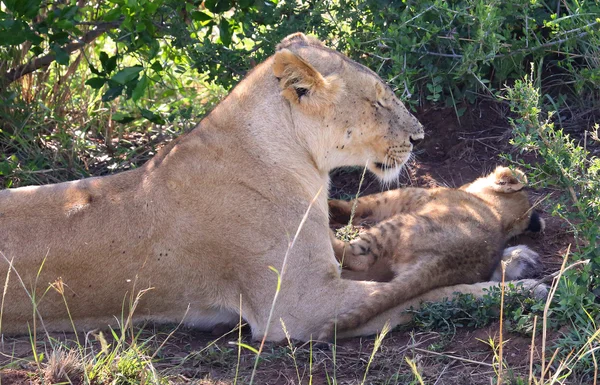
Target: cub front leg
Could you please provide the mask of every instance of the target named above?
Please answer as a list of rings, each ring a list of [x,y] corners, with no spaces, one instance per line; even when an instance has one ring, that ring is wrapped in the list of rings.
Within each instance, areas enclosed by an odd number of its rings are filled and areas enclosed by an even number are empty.
[[[336,258],[345,267],[354,271],[364,271],[368,269],[377,261],[381,259],[392,258],[394,251],[398,246],[402,224],[402,216],[399,215],[383,221],[360,234],[359,237],[349,242],[344,242],[333,237],[332,241]]]
[[[352,219],[352,224],[357,225],[365,222],[376,223],[392,217],[398,214],[413,212],[430,199],[432,193],[430,190],[419,188],[403,188],[365,196],[352,201],[334,200],[329,200],[329,209],[331,219],[338,223],[345,224],[350,223],[353,206],[354,208],[354,215]]]

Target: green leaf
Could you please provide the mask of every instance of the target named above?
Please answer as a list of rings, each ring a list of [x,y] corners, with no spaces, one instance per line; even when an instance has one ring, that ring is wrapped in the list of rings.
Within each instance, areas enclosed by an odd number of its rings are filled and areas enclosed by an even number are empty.
[[[117,83],[123,85],[136,78],[141,71],[143,70],[143,66],[131,66],[133,67],[128,67],[121,70],[116,73],[111,79]]]
[[[103,70],[108,74],[114,71],[117,66],[117,55],[113,55],[115,56],[111,56],[107,61],[106,59],[106,65],[104,65],[101,67],[105,69]]]
[[[134,101],[138,101],[143,95],[149,83],[149,78],[145,75],[144,74],[138,82],[135,88],[132,93],[132,100]]]
[[[89,66],[91,72],[96,75],[101,76],[106,74],[103,72],[101,72],[94,66],[90,63]]]
[[[106,84],[106,80],[105,78],[97,77],[93,77],[95,78],[91,78],[86,81],[85,84],[90,86],[91,88],[95,89],[99,89],[104,86],[105,82]]]
[[[7,9],[18,16],[22,16],[29,19],[32,19],[38,14],[42,0],[4,0],[3,2]]]
[[[224,46],[228,46],[231,44],[232,38],[232,34],[233,32],[229,23],[225,18],[222,18],[219,24],[219,28],[220,36],[221,41]]]
[[[165,120],[159,115],[156,114],[149,110],[145,109],[141,109],[141,115],[148,120],[154,123],[159,124],[165,124]]]
[[[209,15],[204,12],[198,11],[193,11],[191,15],[192,19],[196,21],[202,21],[200,22],[208,21],[213,19],[213,17]]]
[[[229,0],[205,0],[204,4],[206,8],[210,11],[214,13],[222,13],[230,9],[231,7],[231,1]]]
[[[64,65],[68,65],[69,63],[69,54],[61,47],[57,45],[52,45],[52,49],[55,55],[56,61],[60,64]]]
[[[33,34],[29,31],[29,27],[21,21],[17,20],[9,20],[11,19],[0,22],[0,46],[6,46],[17,45],[21,44],[26,41],[29,34]]]
[[[246,9],[253,5],[254,1],[255,0],[239,0],[238,3],[239,7],[242,9]]]
[[[109,57],[107,53],[103,51],[103,52],[100,53],[100,60],[105,74],[109,74],[110,73],[116,68],[117,60],[117,55],[115,55],[111,57]]]
[[[69,35],[66,31],[61,31],[54,34],[50,34],[49,37],[49,42],[53,43],[52,42],[63,45],[68,43],[69,41]]]
[[[103,21],[110,22],[114,21],[121,17],[123,15],[123,11],[119,7],[115,7],[115,8],[111,10],[104,14],[103,18],[102,16]]]
[[[117,112],[112,115],[112,120],[123,124],[129,123],[135,120],[135,117],[130,116],[120,112]]]
[[[230,344],[233,345],[239,346],[248,350],[254,353],[255,354],[259,354],[258,350],[251,346],[247,344],[239,342],[233,341],[231,341]]]
[[[163,70],[163,67],[159,61],[154,61],[150,68],[156,72],[159,72]]]
[[[114,87],[110,88],[103,94],[102,99],[103,102],[107,102],[113,100],[122,94],[122,92],[124,88],[124,86],[116,86],[118,87]]]

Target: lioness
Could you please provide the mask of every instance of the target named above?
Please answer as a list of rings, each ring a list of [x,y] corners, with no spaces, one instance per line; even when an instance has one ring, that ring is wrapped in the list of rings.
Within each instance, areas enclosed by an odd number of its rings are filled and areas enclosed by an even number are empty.
[[[364,303],[349,312],[338,316],[337,330],[356,327],[382,311],[410,299],[414,293],[421,293],[442,286],[473,283],[501,279],[500,259],[507,261],[506,280],[512,280],[534,275],[541,270],[539,255],[523,245],[505,249],[505,243],[511,238],[527,231],[541,232],[545,223],[532,208],[524,188],[528,180],[523,172],[498,166],[493,172],[459,188],[406,188],[366,196],[353,201],[331,200],[329,206],[334,220],[338,222],[371,223],[376,224],[349,243],[332,238],[336,258],[349,270],[341,275],[354,279],[383,281],[392,279],[392,285],[372,296],[370,303]],[[350,219],[353,207],[355,216]],[[406,290],[407,284],[412,290]]]
[[[249,324],[254,338],[285,339],[280,322],[284,322],[292,338],[306,340],[317,335],[322,326],[337,313],[345,314],[367,302],[372,295],[389,287],[388,283],[346,280],[341,278],[328,233],[327,190],[330,170],[339,166],[366,164],[382,180],[394,180],[411,153],[413,142],[423,138],[423,128],[375,73],[300,33],[285,38],[278,46],[275,54],[254,69],[192,132],[173,141],[141,168],[114,175],[52,185],[0,191],[0,276],[8,277],[1,328],[6,333],[26,332],[32,324],[32,297],[37,304],[38,326],[50,330],[71,330],[70,318],[79,330],[115,325],[139,289],[153,288],[139,299],[133,321],[147,319],[159,322],[178,322],[207,329],[218,323],[237,323],[239,311]],[[421,301],[447,297],[456,291],[480,294],[493,283],[450,287],[437,290],[381,314],[346,336],[376,333],[388,319],[394,325],[408,320],[402,310]],[[278,279],[269,267],[275,267],[282,275],[281,289],[272,314],[272,325],[267,325]],[[291,241],[314,197],[317,197],[289,253],[285,269],[281,266]]]

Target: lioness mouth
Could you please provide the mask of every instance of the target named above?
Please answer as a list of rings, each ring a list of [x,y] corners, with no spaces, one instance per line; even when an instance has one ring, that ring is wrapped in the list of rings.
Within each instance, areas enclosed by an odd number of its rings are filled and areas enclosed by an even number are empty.
[[[384,164],[379,162],[375,162],[374,165],[377,168],[381,170],[383,170],[385,166]]]

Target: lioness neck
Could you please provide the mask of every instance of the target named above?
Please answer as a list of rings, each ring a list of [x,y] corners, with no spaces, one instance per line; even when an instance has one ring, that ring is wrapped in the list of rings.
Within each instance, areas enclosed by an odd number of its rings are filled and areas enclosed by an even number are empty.
[[[279,85],[271,70],[271,58],[254,69],[198,126],[190,135],[189,140],[198,140],[219,142],[224,151],[243,152],[250,158],[263,164],[269,175],[264,175],[261,179],[288,180],[288,186],[297,194],[302,190],[306,199],[312,199],[321,191],[317,206],[326,213],[326,202],[327,190],[329,186],[329,167],[323,163],[319,152],[323,152],[323,144],[319,145],[311,144],[304,132],[308,129],[318,132],[319,126],[306,127],[307,122],[303,117],[293,116],[288,101],[280,95]],[[266,183],[262,180],[257,183]]]

